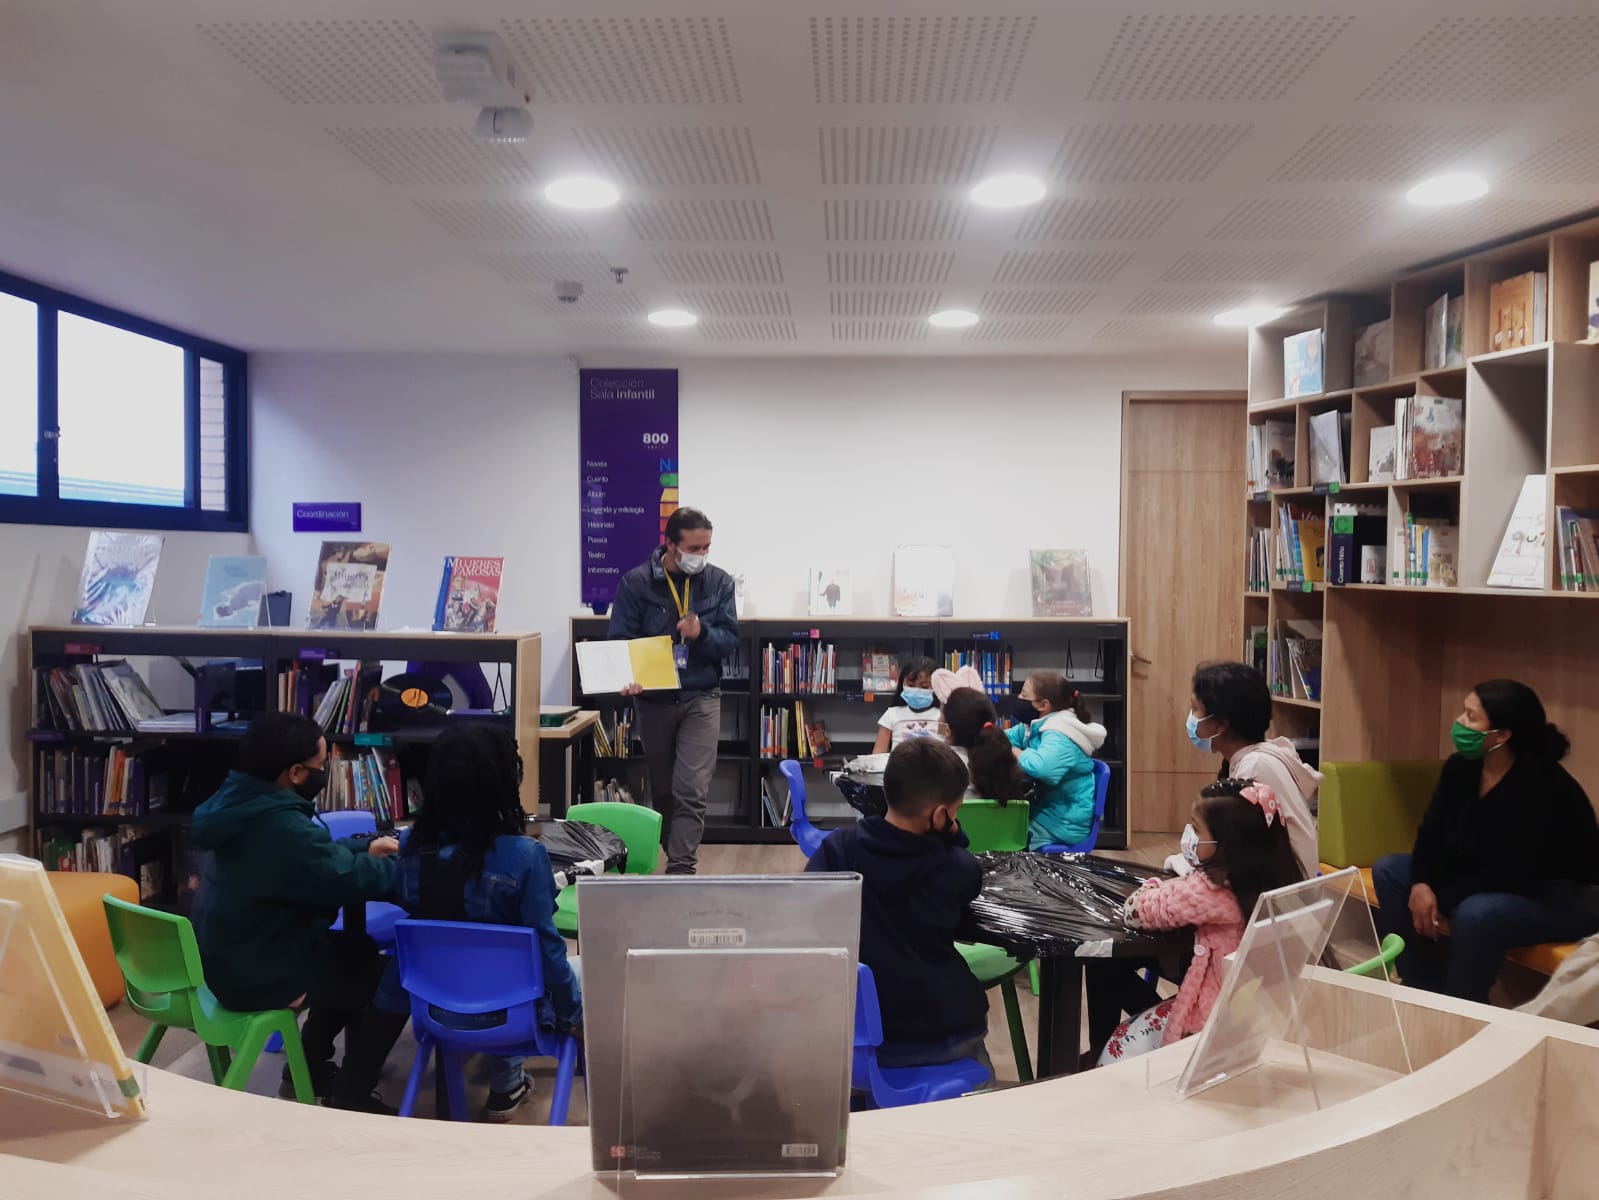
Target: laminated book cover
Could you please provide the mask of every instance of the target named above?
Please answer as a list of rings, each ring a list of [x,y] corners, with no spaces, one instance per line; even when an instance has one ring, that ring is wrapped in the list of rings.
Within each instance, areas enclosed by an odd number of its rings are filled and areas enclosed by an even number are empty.
[[[1463,399],[1429,396],[1417,396],[1410,399],[1410,469],[1406,478],[1438,478],[1459,475],[1463,468]]]
[[[846,569],[812,567],[808,575],[808,614],[814,616],[843,616],[852,615],[853,595],[850,572]]]
[[[474,633],[494,633],[504,562],[502,557],[477,557],[453,555],[445,557],[433,627],[435,631]]]
[[[129,627],[143,625],[153,589],[163,541],[159,535],[94,531],[90,536],[79,586],[78,599],[72,615],[72,623]]]
[[[371,630],[376,629],[390,547],[388,543],[330,541],[322,543],[308,614],[308,629],[330,629]]]
[[[953,590],[954,556],[950,546],[898,546],[894,553],[893,579],[894,595],[894,615],[905,617],[951,617],[953,613]]]
[[[266,569],[266,558],[259,556],[231,556],[213,555],[209,557],[202,597],[199,625],[206,628],[256,628],[259,622]]]
[[[1315,329],[1283,338],[1285,398],[1317,394],[1324,390],[1323,353],[1323,330]]]
[[[1033,550],[1029,552],[1033,616],[1042,618],[1089,617],[1093,615],[1092,590],[1087,551],[1079,549],[1055,549],[1051,550]]]

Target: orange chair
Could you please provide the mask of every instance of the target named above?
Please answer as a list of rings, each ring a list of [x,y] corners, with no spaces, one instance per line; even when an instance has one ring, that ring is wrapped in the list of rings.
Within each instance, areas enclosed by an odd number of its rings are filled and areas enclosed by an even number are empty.
[[[138,883],[130,877],[112,873],[50,871],[48,876],[60,906],[101,1001],[108,1009],[121,1002],[125,994],[123,975],[114,954],[102,898],[108,894],[135,904],[139,901]]]

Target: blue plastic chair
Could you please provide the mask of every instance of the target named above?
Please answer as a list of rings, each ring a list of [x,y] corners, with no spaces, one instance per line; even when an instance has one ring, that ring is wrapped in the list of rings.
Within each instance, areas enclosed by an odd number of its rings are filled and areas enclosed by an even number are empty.
[[[1107,801],[1110,776],[1110,766],[1101,760],[1092,760],[1095,789],[1094,810],[1091,828],[1087,836],[1079,842],[1068,844],[1061,843],[1049,844],[1041,847],[1039,852],[1048,854],[1089,853],[1096,848]]]
[[[580,1051],[575,1037],[539,1027],[536,1003],[545,991],[536,931],[525,927],[406,919],[395,926],[400,981],[411,997],[411,1021],[418,1046],[398,1113],[404,1117],[412,1114],[423,1070],[435,1047],[440,1051],[450,1113],[454,1120],[467,1121],[463,1055],[474,1053],[552,1057],[558,1062],[549,1123],[565,1125]],[[503,1012],[504,1021],[486,1029],[457,1029],[439,1023],[431,1009],[474,1015]]]
[[[383,949],[391,948],[394,943],[394,925],[407,916],[406,910],[396,905],[380,901],[368,901],[366,909],[367,934]],[[335,841],[358,834],[378,832],[374,814],[369,811],[351,810],[319,814]],[[342,913],[330,928],[337,930],[343,928]]]
[[[873,973],[866,964],[858,964],[851,1078],[851,1085],[854,1090],[866,1093],[878,1108],[889,1108],[957,1098],[990,1083],[991,1073],[974,1058],[930,1066],[887,1068],[878,1065],[877,1049],[883,1042],[880,1008]]]
[[[794,760],[783,760],[779,765],[779,770],[787,780],[791,807],[790,832],[807,859],[813,857],[828,834],[811,824],[806,807],[806,787],[801,764]]]

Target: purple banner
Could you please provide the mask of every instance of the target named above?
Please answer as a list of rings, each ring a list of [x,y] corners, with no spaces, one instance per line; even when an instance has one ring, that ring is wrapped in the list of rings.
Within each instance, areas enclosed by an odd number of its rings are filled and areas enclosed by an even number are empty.
[[[661,540],[667,518],[678,505],[678,372],[674,369],[586,369],[580,371],[580,413],[581,603],[610,604],[624,573],[644,561]]]
[[[362,527],[361,503],[305,503],[295,502],[293,506],[293,532],[360,532]]]

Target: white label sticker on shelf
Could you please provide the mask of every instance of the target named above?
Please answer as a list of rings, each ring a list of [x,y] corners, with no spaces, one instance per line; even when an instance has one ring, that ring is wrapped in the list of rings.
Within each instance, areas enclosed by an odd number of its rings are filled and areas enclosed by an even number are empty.
[[[688,934],[688,943],[690,948],[724,948],[743,947],[746,943],[746,930],[741,928],[727,928],[723,929],[691,929]]]
[[[787,1159],[814,1158],[819,1156],[820,1148],[818,1143],[793,1143],[791,1144],[783,1144],[781,1148],[781,1157]]]

